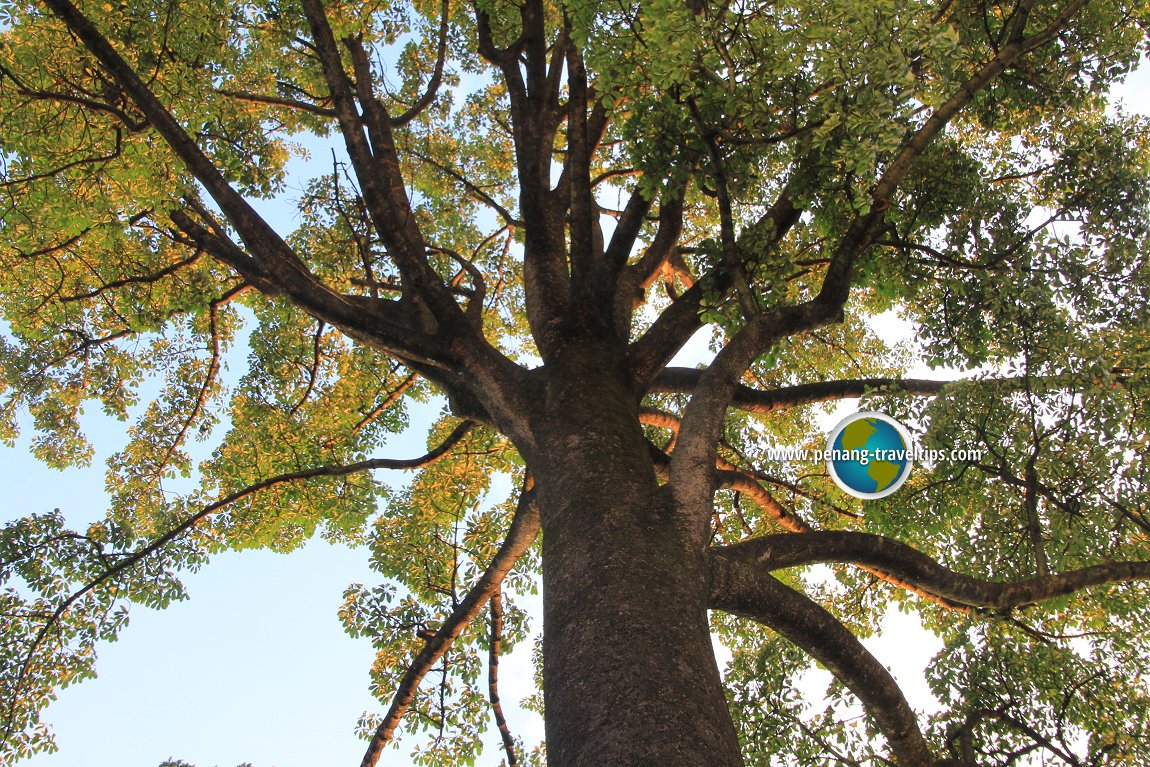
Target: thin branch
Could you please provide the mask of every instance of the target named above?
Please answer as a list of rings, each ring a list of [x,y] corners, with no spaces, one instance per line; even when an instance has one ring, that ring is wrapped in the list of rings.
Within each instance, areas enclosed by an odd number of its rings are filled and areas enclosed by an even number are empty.
[[[162,456],[155,464],[151,479],[159,481],[170,459],[183,444],[189,432],[206,407],[220,369],[221,357],[221,347],[218,329],[218,308],[239,294],[248,286],[242,283],[211,302],[209,308],[209,334],[211,353],[204,379],[199,389],[192,409],[169,445],[165,448]]]
[[[313,358],[308,371],[308,382],[304,392],[288,414],[289,420],[294,418],[298,412],[311,396],[319,377],[319,371],[322,361],[322,338],[328,326],[320,319],[313,337]]]
[[[125,556],[87,584],[73,593],[56,608],[30,644],[19,673],[12,686],[6,719],[5,739],[11,734],[16,706],[36,652],[52,630],[76,602],[114,577],[133,567],[192,529],[203,520],[224,508],[272,487],[317,477],[340,477],[365,471],[380,469],[414,469],[426,467],[448,454],[474,426],[473,422],[465,421],[455,428],[439,446],[420,457],[412,459],[372,459],[344,465],[328,465],[272,476],[229,494],[205,506],[141,548]]]
[[[406,377],[399,385],[388,394],[380,404],[374,407],[367,413],[363,417],[351,430],[353,434],[357,433],[370,423],[381,413],[395,403],[418,378],[418,373],[413,372]]]
[[[291,98],[265,95],[227,89],[220,89],[216,91],[222,95],[242,101],[286,108],[307,113],[326,118],[336,118],[337,115],[335,109]]]
[[[397,117],[391,118],[392,127],[401,127],[409,123],[421,114],[435,99],[442,80],[446,59],[449,25],[450,0],[441,0],[441,21],[438,35],[437,54],[436,63],[431,77],[424,93],[407,111]]]
[[[74,160],[45,171],[18,178],[7,179],[0,183],[0,189],[25,185],[42,180],[56,177],[73,168],[88,165],[105,164],[119,157],[122,150],[122,130],[117,126],[114,130],[115,137],[114,146],[107,154]]]
[[[477,582],[413,659],[393,697],[388,711],[373,736],[361,763],[361,767],[375,767],[384,749],[393,739],[399,723],[411,706],[420,682],[446,652],[453,642],[479,613],[498,588],[509,571],[534,541],[539,531],[539,513],[533,492],[526,489],[521,493],[519,503],[504,543]]]
[[[189,256],[154,272],[146,275],[131,276],[105,283],[98,288],[83,293],[60,297],[60,303],[68,303],[97,297],[105,292],[129,285],[140,284],[152,284],[188,266],[195,264],[203,255],[203,250],[197,250]]]
[[[29,87],[18,78],[14,72],[0,64],[0,75],[6,77],[13,83],[20,94],[32,100],[50,100],[73,104],[93,111],[106,113],[113,116],[132,132],[142,129],[147,123],[134,120],[123,110],[105,102],[73,94],[40,90]]]
[[[453,169],[434,158],[413,150],[412,155],[427,164],[438,170],[464,186],[467,192],[495,211],[503,220],[506,225],[523,228],[524,223],[477,185],[469,180],[459,172]]]
[[[503,611],[501,587],[497,586],[490,602],[490,615],[491,623],[489,639],[489,649],[488,668],[489,672],[488,687],[489,699],[496,725],[500,735],[507,758],[507,767],[517,767],[518,763],[515,744],[503,712],[498,689],[498,671],[502,643]]]

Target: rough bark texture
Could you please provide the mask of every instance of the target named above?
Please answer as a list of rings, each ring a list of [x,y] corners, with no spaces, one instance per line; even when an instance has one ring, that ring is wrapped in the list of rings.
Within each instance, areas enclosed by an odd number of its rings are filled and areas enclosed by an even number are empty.
[[[556,767],[714,765],[741,765],[736,736],[727,711],[708,630],[704,549],[692,545],[669,504],[669,494],[659,489],[647,446],[638,425],[635,397],[625,385],[623,371],[612,369],[612,355],[577,350],[560,361],[561,369],[549,376],[539,486],[542,501],[544,592],[544,680],[549,764]]]

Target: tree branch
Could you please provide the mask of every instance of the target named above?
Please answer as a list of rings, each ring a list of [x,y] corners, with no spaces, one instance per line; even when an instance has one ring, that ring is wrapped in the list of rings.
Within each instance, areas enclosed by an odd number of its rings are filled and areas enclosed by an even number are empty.
[[[250,248],[264,256],[264,270],[276,277],[287,293],[312,301],[322,289],[318,281],[299,261],[289,247],[279,236],[229,184],[213,163],[96,27],[68,0],[44,0],[45,5],[70,29],[123,89],[166,142],[207,190]]]
[[[659,273],[676,257],[687,277],[688,288],[694,284],[677,250],[683,227],[684,204],[683,197],[685,190],[681,188],[664,190],[659,209],[657,229],[653,238],[637,262],[629,266],[624,266],[651,203],[646,200],[640,189],[636,189],[628,203],[613,235],[606,256],[609,263],[617,263],[623,271],[618,281],[614,303],[617,324],[623,336],[628,334],[633,312],[643,301],[644,292]]]
[[[945,387],[966,382],[917,379],[883,378],[869,378],[848,380],[834,380],[783,387],[772,390],[760,390],[741,384],[737,386],[731,405],[747,412],[763,414],[805,405],[858,397],[879,391],[921,396],[932,396],[941,392]],[[649,390],[653,393],[691,393],[695,391],[705,371],[691,368],[666,368],[657,375]]]
[[[1028,52],[1052,40],[1088,0],[1073,0],[1046,29],[1028,38],[1017,40],[1002,48],[961,85],[955,93],[936,109],[920,128],[906,140],[886,167],[871,191],[871,204],[866,212],[854,219],[832,257],[816,301],[841,311],[849,295],[853,267],[858,258],[883,230],[885,214],[900,184],[918,157],[960,112],[985,88],[1012,64]]]
[[[391,119],[392,127],[402,127],[418,117],[435,99],[442,80],[446,59],[449,23],[450,0],[441,0],[441,20],[437,47],[436,62],[432,75],[422,96],[404,113]]]
[[[29,672],[36,651],[47,637],[48,633],[59,622],[72,606],[86,595],[121,573],[135,566],[189,531],[202,521],[222,509],[267,489],[283,484],[320,477],[340,477],[365,471],[380,469],[414,469],[428,466],[449,453],[475,425],[465,420],[452,431],[440,445],[422,456],[412,459],[370,459],[345,465],[328,465],[272,476],[229,494],[205,506],[141,548],[129,553],[98,576],[70,595],[49,615],[27,650],[19,673],[12,687],[7,713],[4,739],[11,735],[14,713],[22,688]]]
[[[781,504],[751,475],[732,467],[719,470],[716,475],[719,489],[728,489],[741,493],[758,506],[781,527],[795,533],[810,533],[812,529],[809,524]]]
[[[114,117],[131,132],[140,130],[148,124],[134,119],[123,110],[111,104],[95,99],[68,93],[41,90],[29,87],[11,70],[0,64],[0,74],[12,82],[20,94],[31,100],[48,100],[77,105],[93,111],[105,113]]]
[[[760,622],[779,633],[823,664],[858,697],[885,737],[900,767],[927,767],[937,763],[923,737],[915,714],[891,674],[841,622],[811,599],[781,583],[763,570],[732,559],[714,556],[711,565],[710,607]],[[805,538],[812,534],[788,537]]]
[[[504,578],[518,560],[534,541],[539,531],[539,513],[533,491],[524,489],[505,541],[478,581],[414,658],[394,695],[388,711],[373,736],[361,763],[361,767],[375,767],[384,748],[390,743],[401,720],[412,704],[417,688],[426,674],[445,653],[454,641],[479,613],[499,588]]]
[[[449,356],[440,339],[409,327],[399,305],[393,301],[356,296],[341,296],[338,310],[306,304],[301,306],[307,313],[340,329],[347,334],[408,364],[415,363],[431,369],[441,368]],[[172,221],[194,245],[235,270],[247,282],[267,295],[279,295],[284,292],[281,285],[261,267],[261,263],[233,241],[209,218],[210,229],[197,222],[186,210],[176,210],[169,214]],[[207,218],[208,212],[200,208],[199,214]]]
[[[226,89],[219,89],[218,92],[222,95],[242,101],[286,108],[307,113],[326,118],[333,118],[337,116],[334,109],[300,100],[276,96],[270,96],[241,91]]]
[[[564,231],[565,215],[550,189],[550,174],[555,133],[559,124],[558,97],[560,67],[549,77],[544,3],[540,0],[527,0],[519,5],[521,34],[506,50],[499,50],[494,46],[489,16],[476,5],[477,29],[481,55],[496,64],[503,76],[510,102],[510,122],[519,188],[519,214],[525,224],[523,244],[523,280],[527,318],[538,349],[545,360],[563,336],[560,326],[570,303],[570,287]],[[554,46],[560,62],[565,61],[565,45]]]
[[[623,268],[627,261],[654,200],[653,196],[649,197],[638,184],[628,200],[616,222],[615,229],[605,250],[605,258],[609,268],[615,271]],[[661,208],[659,218],[661,229],[664,221],[663,208],[668,207],[665,203]],[[681,217],[682,201],[678,198],[680,224],[681,228]],[[673,211],[668,211],[668,218],[674,220]]]
[[[734,283],[732,275],[723,269],[717,269],[698,280],[672,304],[632,346],[631,353],[634,375],[638,389],[645,390],[648,383],[703,324],[699,318],[705,299],[713,301],[725,295]],[[801,211],[794,206],[790,181],[782,189],[769,210],[751,226],[751,231],[762,233],[771,226],[768,247],[775,247],[799,220]],[[661,244],[671,249],[678,241],[681,224],[673,219],[668,222],[667,239]],[[663,230],[662,217],[656,239]],[[681,213],[672,211],[671,215],[678,217]],[[654,259],[662,256],[657,250]]]
[[[402,345],[411,332],[404,322],[397,328],[377,322],[387,302],[375,301],[369,308],[362,297],[340,295],[324,284],[312,273],[283,239],[227,181],[217,167],[97,28],[70,0],[44,0],[45,5],[66,25],[118,84],[177,156],[217,203],[226,218],[235,228],[247,249],[246,254],[236,246],[210,248],[209,252],[237,270],[247,281],[265,292],[284,295],[310,314],[390,352],[389,342]],[[351,106],[336,98],[336,112],[346,112]],[[212,236],[217,244],[224,244],[218,233]],[[305,0],[305,5],[318,4],[318,0]],[[459,311],[448,294],[446,301]],[[440,356],[433,361],[440,365],[444,360]],[[445,321],[451,317],[450,312],[444,312]]]
[[[986,581],[953,571],[912,547],[890,538],[867,533],[844,531],[816,531],[799,535],[787,534],[771,535],[713,549],[714,559],[767,571],[819,563],[850,563],[886,573],[916,589],[959,605],[992,610],[1007,610],[1072,594],[1094,586],[1150,579],[1150,561],[1109,562],[1063,573],[1014,582],[998,582]]]
[[[107,282],[94,289],[80,293],[60,297],[59,302],[68,303],[94,298],[108,291],[129,285],[147,285],[152,284],[188,266],[195,264],[204,255],[204,251],[197,249],[191,255],[177,261],[148,274],[142,275],[134,275]]]
[[[956,115],[985,87],[1023,55],[1053,40],[1090,0],[1072,0],[1045,29],[1027,38],[1021,37],[1027,16],[1021,18],[1022,24],[1012,32],[1012,41],[1000,50],[973,75],[959,87],[958,91],[936,109],[915,134],[906,141],[884,171],[872,193],[873,200],[885,209],[894,192],[913,162]]]
[[[781,339],[822,326],[838,319],[839,309],[816,299],[794,306],[782,307],[756,316],[734,335],[703,373],[695,392],[684,412],[679,438],[670,469],[671,483],[675,486],[677,503],[699,526],[710,518],[719,440],[726,412],[738,387],[740,378],[760,354]]]
[[[448,324],[458,309],[442,281],[430,266],[424,252],[424,240],[410,206],[391,129],[391,118],[372,90],[372,78],[365,52],[356,38],[346,38],[345,43],[351,53],[356,79],[351,80],[344,68],[340,51],[321,0],[303,0],[303,4],[351,163],[364,194],[373,225],[394,259],[404,279],[405,295],[413,293],[431,304],[440,320]],[[362,117],[356,107],[357,99],[363,110]]]
[[[636,388],[640,391],[646,391],[651,381],[703,325],[699,315],[709,294],[722,295],[729,287],[728,281],[720,270],[708,274],[698,280],[661,313],[652,325],[635,341],[631,344],[629,357]]]
[[[885,212],[896,189],[917,156],[978,93],[1020,56],[1050,40],[1087,0],[1074,0],[1045,31],[1002,49],[959,88],[899,150],[872,191],[872,204],[867,212],[855,218],[834,250],[817,296],[798,305],[772,309],[750,317],[715,358],[700,379],[698,387],[685,412],[678,444],[670,470],[671,482],[677,485],[679,506],[701,521],[710,517],[709,489],[714,489],[714,460],[725,414],[733,399],[741,376],[761,354],[783,338],[841,320],[850,290],[855,262],[884,228]]]
[[[418,152],[412,152],[415,157],[440,171],[462,185],[468,193],[475,197],[494,211],[503,219],[504,223],[510,226],[523,227],[524,223],[499,203],[480,187],[466,178],[463,174],[445,165],[434,158]]]
[[[488,686],[489,700],[497,728],[500,734],[507,760],[507,767],[518,767],[518,761],[514,742],[503,712],[498,689],[498,670],[502,645],[503,613],[501,588],[497,586],[490,600],[490,619],[491,623],[489,639],[488,677]]]

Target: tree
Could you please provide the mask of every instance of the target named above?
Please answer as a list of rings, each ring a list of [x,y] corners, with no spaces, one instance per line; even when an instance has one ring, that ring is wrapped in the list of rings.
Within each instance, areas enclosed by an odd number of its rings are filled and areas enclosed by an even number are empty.
[[[516,599],[541,577],[547,757],[549,765],[932,764],[1146,764],[1149,540],[1150,312],[1147,228],[1150,124],[1107,108],[1105,93],[1147,51],[1147,6],[1119,0],[774,3],[505,1],[399,3],[5,0],[0,41],[4,439],[29,415],[37,455],[54,467],[82,463],[91,452],[76,419],[86,402],[133,422],[130,443],[110,461],[108,519],[76,532],[57,514],[32,515],[3,528],[3,749],[12,756],[51,747],[38,713],[57,689],[92,673],[95,645],[120,630],[127,602],[161,605],[181,596],[178,574],[226,548],[293,548],[314,534],[368,544],[386,585],[349,591],[343,620],[380,647],[372,678],[389,709],[370,725],[369,766],[402,728],[436,730],[428,762],[469,761],[490,718],[498,723],[509,764],[526,757],[501,720],[494,671],[501,650],[529,635]],[[819,405],[857,397],[911,425],[940,457],[887,499],[858,501],[837,488],[821,465],[777,459],[771,448],[820,445]],[[860,644],[891,605],[916,612],[946,643],[928,673],[941,710],[916,714],[882,663]],[[413,402],[439,395],[449,404],[419,459],[374,458]],[[915,324],[916,342],[894,347],[878,339],[867,318],[894,310]],[[816,660],[835,676],[824,708],[801,700],[793,682]],[[329,136],[330,171],[291,182],[285,164]],[[715,355],[697,368],[673,365],[677,352],[702,330]],[[258,200],[297,195],[298,214],[276,230]],[[390,495],[372,470],[419,469],[409,488]],[[916,361],[958,370],[958,380],[907,378]],[[714,658],[712,630],[734,653],[724,676]],[[229,350],[247,348],[246,373],[228,375]]]

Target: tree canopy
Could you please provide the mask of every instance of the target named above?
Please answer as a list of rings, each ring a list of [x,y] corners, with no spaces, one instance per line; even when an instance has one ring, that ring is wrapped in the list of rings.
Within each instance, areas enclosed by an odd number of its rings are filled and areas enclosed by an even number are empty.
[[[1150,122],[1107,105],[1107,92],[1149,51],[1150,9],[1126,0],[553,1],[0,0],[0,438],[11,444],[24,429],[39,460],[65,470],[93,455],[78,419],[87,406],[130,422],[130,440],[109,462],[107,518],[77,531],[58,513],[32,513],[0,529],[0,756],[15,758],[53,747],[40,712],[61,688],[92,675],[97,646],[122,630],[130,602],[160,607],[184,596],[179,577],[227,548],[290,551],[316,535],[370,548],[380,583],[349,588],[341,617],[351,635],[371,637],[379,653],[370,673],[382,712],[361,722],[370,766],[398,736],[423,732],[422,764],[470,763],[486,741],[511,764],[594,765],[1150,765],[1150,649],[1143,631],[1150,617],[1150,308]],[[839,489],[823,464],[781,459],[779,447],[822,448],[826,406],[851,398],[896,417],[943,458],[917,466],[898,493],[864,502]],[[543,585],[539,683],[547,730],[546,754],[514,739],[501,712],[495,674],[500,653],[534,635],[520,598]],[[914,612],[944,643],[927,672],[938,710],[915,711],[882,663],[861,644],[891,607]],[[442,400],[423,456],[381,456],[386,440],[408,427],[410,406]],[[805,700],[795,684],[817,662],[835,678],[823,701]],[[871,320],[891,312],[912,324],[913,340],[884,342]],[[290,176],[287,163],[307,152],[325,160],[311,179]],[[675,354],[703,334],[713,354],[682,367]],[[714,631],[734,656],[720,675],[710,641]],[[380,469],[415,471],[403,489],[391,490]],[[295,206],[290,220],[265,215],[271,201]],[[931,379],[907,377],[922,364],[947,371]]]

